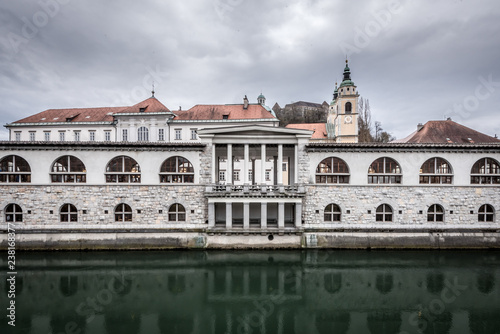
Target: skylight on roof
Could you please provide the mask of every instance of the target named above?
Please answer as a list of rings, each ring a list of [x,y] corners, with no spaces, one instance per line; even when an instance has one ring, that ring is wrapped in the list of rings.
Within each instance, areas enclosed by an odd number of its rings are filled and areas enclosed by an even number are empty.
[[[55,120],[59,119],[59,117],[55,117],[55,118],[52,119]]]
[[[87,119],[91,117],[89,116],[84,117]]]
[[[42,120],[42,121],[47,119],[45,117],[40,119]]]

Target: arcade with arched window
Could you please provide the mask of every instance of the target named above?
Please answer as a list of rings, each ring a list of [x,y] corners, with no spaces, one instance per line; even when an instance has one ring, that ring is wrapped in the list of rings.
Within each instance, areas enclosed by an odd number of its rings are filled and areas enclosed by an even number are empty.
[[[161,167],[160,172],[160,183],[194,183],[194,170],[193,166],[189,160],[183,157],[179,156],[175,156],[169,158],[164,161]]]
[[[498,161],[494,159],[490,158],[482,158],[476,162],[473,166],[471,170],[471,184],[500,184],[500,165]]]
[[[127,156],[119,156],[112,159],[107,165],[105,174],[106,178],[106,183],[141,183],[141,172],[139,164],[132,158]]]
[[[321,161],[318,165],[316,169],[316,183],[339,184],[348,184],[350,175],[348,166],[345,161],[339,158],[334,157],[330,157]]]
[[[450,164],[444,159],[437,157],[433,157],[435,158],[428,159],[421,167],[419,171],[420,175],[419,182],[421,184],[452,184],[453,180],[453,172]]]
[[[10,155],[5,157],[0,160],[0,183],[27,183],[31,182],[31,170],[30,166],[27,161],[23,158],[19,156],[15,155]]]
[[[388,157],[384,157],[376,160],[371,164],[368,170],[368,184],[401,184],[402,178],[402,172],[399,164],[393,159]]]
[[[51,182],[56,183],[86,183],[86,168],[83,162],[79,158],[72,156],[68,155],[58,158],[53,164],[51,170]]]

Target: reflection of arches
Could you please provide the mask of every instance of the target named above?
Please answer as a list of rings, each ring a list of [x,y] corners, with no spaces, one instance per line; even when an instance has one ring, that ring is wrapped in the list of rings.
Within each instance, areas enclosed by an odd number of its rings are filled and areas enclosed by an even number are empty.
[[[444,312],[440,314],[433,314],[428,318],[424,317],[427,322],[427,327],[423,331],[423,333],[428,334],[445,334],[449,333],[452,323],[453,318],[451,312]]]
[[[491,334],[498,333],[498,329],[500,328],[500,319],[498,316],[497,312],[494,311],[478,313],[478,311],[474,311],[469,313],[469,328],[472,334]]]
[[[171,293],[175,294],[182,293],[184,292],[186,287],[185,276],[183,275],[175,275],[173,274],[168,276],[168,289]]]
[[[476,285],[479,291],[485,294],[486,294],[490,293],[493,289],[495,285],[495,279],[494,275],[490,272],[482,272],[477,275],[477,281]]]
[[[387,294],[388,293],[392,290],[393,286],[393,278],[392,274],[378,274],[376,277],[376,287],[379,292],[383,294]]]
[[[330,273],[324,275],[324,282],[325,290],[331,294],[333,294],[337,292],[341,289],[342,283],[342,277],[340,273]]]
[[[427,291],[434,294],[440,293],[444,287],[444,275],[441,273],[431,273],[427,274]]]
[[[78,277],[76,276],[64,276],[60,278],[60,282],[59,287],[63,295],[67,297],[74,295],[77,292],[78,288]]]
[[[188,318],[181,318],[175,315],[167,313],[162,313],[158,318],[158,324],[161,333],[177,334],[190,333],[193,331],[193,327],[194,319]],[[231,319],[224,319],[224,325],[227,321]],[[220,316],[226,316],[226,313]],[[226,328],[223,329],[226,330]]]
[[[373,312],[368,314],[367,320],[367,324],[369,329],[371,333],[375,334],[388,333],[399,333],[402,322],[400,312]]]
[[[123,311],[116,314],[106,313],[105,318],[105,326],[107,333],[115,333],[128,334],[126,333],[134,334],[140,332],[140,328],[141,316],[134,311]]]
[[[345,333],[349,330],[350,324],[350,314],[347,312],[324,312],[316,316],[315,322],[315,326],[319,334],[340,333]]]
[[[76,325],[73,331],[75,333],[85,333],[86,323],[86,318],[81,316],[77,316],[73,313],[68,313],[68,315],[62,315],[55,313],[52,316],[50,320],[51,333],[67,333],[68,325],[70,323],[75,323]]]

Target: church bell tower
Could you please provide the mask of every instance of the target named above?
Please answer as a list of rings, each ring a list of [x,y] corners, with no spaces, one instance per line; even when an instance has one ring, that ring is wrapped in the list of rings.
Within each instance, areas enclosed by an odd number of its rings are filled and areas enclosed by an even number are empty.
[[[331,129],[332,135],[336,142],[341,143],[358,143],[358,99],[359,95],[353,81],[351,79],[351,74],[347,58],[343,76],[343,80],[338,88],[335,83],[335,89],[329,111],[327,127]]]

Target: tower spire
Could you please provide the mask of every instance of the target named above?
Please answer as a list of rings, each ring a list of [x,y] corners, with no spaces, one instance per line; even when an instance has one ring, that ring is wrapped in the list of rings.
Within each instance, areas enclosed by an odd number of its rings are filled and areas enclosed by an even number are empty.
[[[154,80],[152,83],[152,96],[153,98],[155,93],[154,86],[155,88],[154,84]]]

